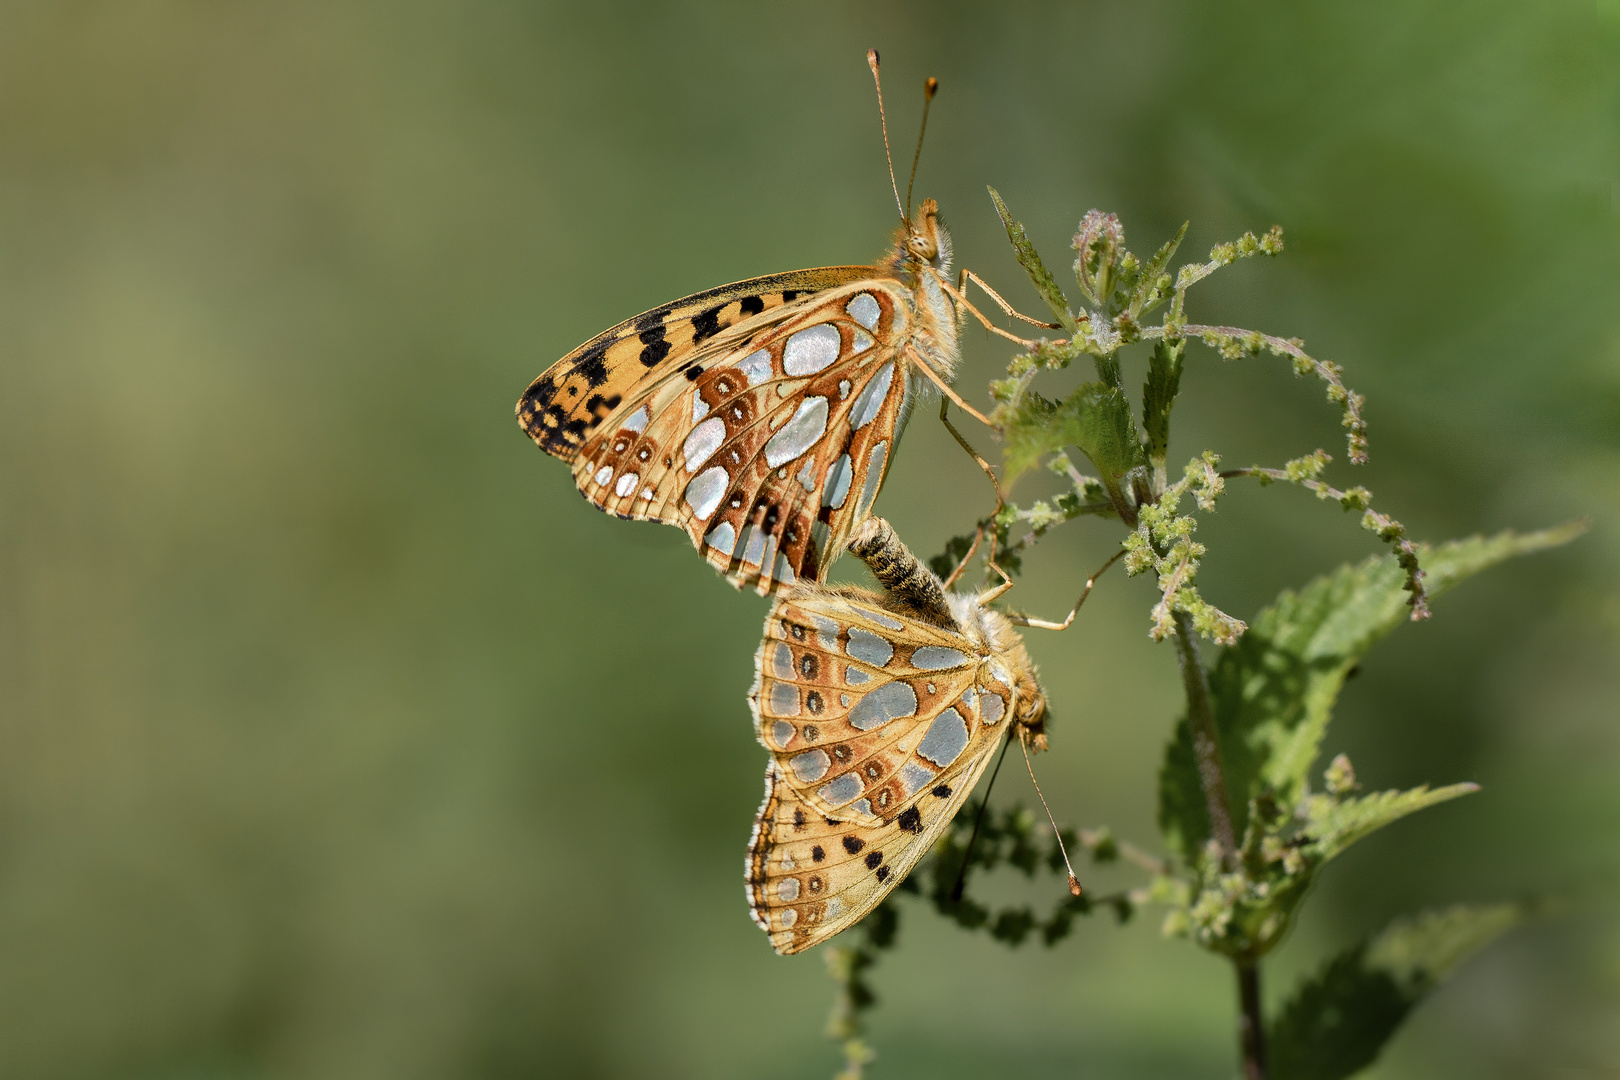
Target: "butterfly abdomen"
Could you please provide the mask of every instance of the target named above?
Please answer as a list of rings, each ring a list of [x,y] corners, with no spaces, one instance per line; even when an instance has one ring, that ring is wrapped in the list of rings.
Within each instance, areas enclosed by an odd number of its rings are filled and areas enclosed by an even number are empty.
[[[880,518],[868,518],[852,533],[847,550],[863,560],[891,597],[903,602],[928,621],[944,626],[954,626],[956,622],[947,604],[942,584],[900,541],[888,523]]]

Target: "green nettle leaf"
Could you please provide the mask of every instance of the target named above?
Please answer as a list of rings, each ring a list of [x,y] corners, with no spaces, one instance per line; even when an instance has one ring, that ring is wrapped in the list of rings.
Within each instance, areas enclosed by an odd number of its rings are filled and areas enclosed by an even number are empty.
[[[1325,862],[1365,836],[1411,813],[1479,790],[1478,785],[1466,782],[1431,790],[1426,785],[1406,791],[1389,790],[1342,801],[1325,796],[1313,796],[1307,803],[1305,834],[1311,837],[1316,854]]]
[[[1340,953],[1300,985],[1273,1024],[1269,1037],[1272,1080],[1346,1080],[1371,1064],[1414,1006],[1448,976],[1459,963],[1523,920],[1527,912],[1517,904],[1476,907],[1459,906],[1398,921],[1380,933]]]
[[[1018,261],[1029,275],[1034,286],[1057,320],[1071,335],[1075,333],[1077,325],[1076,318],[1055,279],[1044,265],[1021,224],[1015,221],[1001,198],[994,188],[987,188],[1004,225]]]
[[[1149,364],[1143,397],[1143,426],[1147,441],[1147,455],[1156,467],[1161,467],[1168,449],[1170,413],[1179,390],[1185,341],[1179,338],[1172,341],[1161,339],[1156,342]]]
[[[1149,308],[1150,303],[1162,302],[1163,296],[1156,287],[1191,225],[1189,220],[1183,224],[1175,237],[1165,243],[1153,257],[1138,279],[1128,311],[1133,320]]]
[[[1083,384],[1065,401],[1056,404],[1033,393],[1028,394],[1005,428],[1003,448],[1007,483],[1050,453],[1071,445],[1079,448],[1091,460],[1105,486],[1113,488],[1124,474],[1141,463],[1141,448],[1128,398],[1118,389],[1100,382]]]
[[[1392,556],[1344,566],[1297,591],[1287,591],[1254,618],[1242,640],[1222,651],[1208,675],[1236,829],[1244,830],[1248,801],[1264,794],[1286,807],[1295,806],[1306,791],[1306,774],[1316,756],[1344,678],[1378,639],[1408,620],[1404,574]],[[1511,557],[1563,544],[1584,530],[1584,523],[1575,523],[1526,535],[1506,532],[1490,538],[1478,537],[1421,549],[1420,559],[1431,598],[1462,580]],[[1167,843],[1191,863],[1210,834],[1191,746],[1190,730],[1184,717],[1167,749],[1160,777],[1160,823]]]

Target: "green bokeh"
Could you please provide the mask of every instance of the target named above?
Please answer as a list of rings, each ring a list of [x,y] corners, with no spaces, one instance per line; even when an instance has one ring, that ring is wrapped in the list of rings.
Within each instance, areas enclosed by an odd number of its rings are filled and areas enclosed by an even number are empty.
[[[984,190],[994,183],[1056,267],[1087,207],[1120,211],[1134,247],[1150,250],[1190,216],[1188,252],[1281,222],[1289,253],[1226,270],[1195,296],[1195,314],[1303,337],[1369,397],[1373,464],[1329,479],[1364,483],[1421,538],[1593,518],[1586,540],[1471,584],[1374,654],[1347,693],[1333,740],[1371,787],[1478,780],[1485,792],[1388,830],[1334,866],[1268,976],[1273,1000],[1327,950],[1418,906],[1556,892],[1565,912],[1482,955],[1416,1017],[1376,1071],[1379,1078],[1597,1076],[1620,1068],[1620,732],[1620,512],[1620,7],[1605,3],[602,5],[21,0],[0,8],[0,1072],[30,1078],[820,1077],[835,1067],[820,1030],[832,990],[817,954],[778,959],[746,917],[739,871],[764,764],[743,703],[765,603],[723,587],[676,531],[596,514],[511,421],[516,395],[554,359],[602,327],[675,296],[754,274],[876,257],[893,222],[863,50],[883,47],[899,156],[908,151],[922,76],[942,79],[917,187],[942,202],[962,260],[1033,308]],[[878,973],[877,1076],[1227,1077],[1234,1056],[1230,972],[1151,925],[1088,921],[1061,949],[1009,952],[916,911]],[[1146,640],[1149,585],[1115,578],[1067,634],[1031,638],[1055,707],[1044,785],[1063,819],[1151,840],[1157,758],[1177,711],[1173,655]],[[1234,466],[1343,448],[1334,410],[1274,359],[1227,364],[1192,346],[1171,459],[1213,446]],[[1284,587],[1372,548],[1348,520],[1296,490],[1236,488],[1206,526],[1205,596],[1242,616]],[[914,424],[878,508],[927,553],[986,507],[973,467],[925,414]],[[1056,615],[1117,536],[1077,521],[1032,553],[1018,602]],[[959,387],[978,400],[1007,351],[970,332]]]

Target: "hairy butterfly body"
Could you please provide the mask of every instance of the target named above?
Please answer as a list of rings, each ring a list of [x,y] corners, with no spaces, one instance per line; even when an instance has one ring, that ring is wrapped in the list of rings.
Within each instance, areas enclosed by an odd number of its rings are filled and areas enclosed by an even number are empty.
[[[957,368],[959,311],[943,285],[950,270],[951,246],[933,200],[927,200],[915,221],[903,222],[890,255],[879,265],[822,268],[767,276],[713,289],[646,312],[596,336],[563,358],[532,383],[517,405],[518,423],[543,449],[571,465],[576,486],[589,502],[619,517],[659,521],[683,528],[704,557],[738,587],[752,586],[762,595],[799,580],[821,580],[880,490],[906,419],[927,381],[923,365],[948,384]]]
[[[945,593],[938,579],[918,562],[880,518],[863,522],[848,545],[886,586],[883,596],[858,588],[804,584],[781,592],[768,618],[749,700],[759,739],[771,754],[761,806],[745,860],[749,910],[779,953],[795,953],[819,943],[859,921],[899,883],[951,822],[1009,729],[1043,747],[1046,701],[1020,637],[1010,621],[974,595]]]

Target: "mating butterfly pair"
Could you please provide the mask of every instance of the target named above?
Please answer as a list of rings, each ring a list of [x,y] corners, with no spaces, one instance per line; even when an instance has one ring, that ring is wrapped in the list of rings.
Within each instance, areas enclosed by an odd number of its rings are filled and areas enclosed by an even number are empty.
[[[750,909],[779,952],[798,952],[854,924],[887,894],[940,834],[971,790],[1002,732],[1015,725],[1038,731],[1045,704],[1016,630],[977,598],[950,594],[870,511],[890,466],[899,434],[928,380],[947,388],[959,363],[957,294],[948,285],[952,245],[930,199],[913,222],[905,212],[891,252],[880,265],[821,268],[758,278],[706,291],[646,312],[590,339],[533,382],[517,404],[519,424],[544,450],[570,464],[578,490],[594,505],[616,516],[675,524],[734,586],[780,594],[767,622],[751,701],[759,738],[771,753],[764,800],[749,848],[747,878]],[[862,555],[886,587],[886,595],[820,584],[846,546]]]

